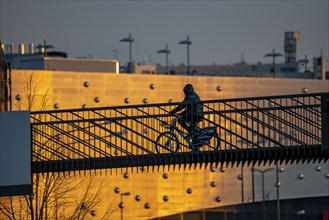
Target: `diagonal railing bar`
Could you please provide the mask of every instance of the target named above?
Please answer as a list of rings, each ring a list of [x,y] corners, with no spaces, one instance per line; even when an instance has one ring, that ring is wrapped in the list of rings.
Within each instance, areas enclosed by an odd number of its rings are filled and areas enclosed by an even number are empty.
[[[70,158],[63,154],[47,146],[46,146],[42,143],[35,140],[32,140],[32,144],[37,146],[41,149],[42,149],[47,152],[53,155],[54,155],[59,158],[64,160],[65,159],[70,159]],[[47,160],[49,160],[49,158],[48,158],[42,154],[38,152],[35,151],[32,153],[40,156]]]
[[[313,138],[317,138],[316,136],[309,132],[303,129],[293,125],[293,124],[277,116],[276,115],[266,111],[263,111],[262,109],[247,101],[245,101],[249,104],[253,106],[261,112],[269,117],[270,117],[275,120],[276,120],[284,125],[290,126],[298,131],[302,132],[306,135],[309,135],[315,137]],[[288,137],[292,140],[300,144],[305,144],[304,142],[300,141],[297,139],[284,132],[283,133],[280,129],[274,128],[276,127],[269,125],[271,124],[266,124],[266,123],[254,117],[251,119],[257,122],[261,125],[266,127],[271,130],[278,133],[283,136]],[[283,106],[281,106],[282,111],[284,111],[285,110]],[[239,111],[238,108],[237,111]],[[250,117],[250,115],[247,116]],[[243,114],[242,112],[241,114]]]
[[[219,128],[223,129],[225,131],[229,132],[233,135],[234,135],[244,141],[246,141],[246,143],[254,145],[259,148],[263,148],[259,145],[258,145],[244,137],[236,133],[235,133],[227,128],[223,127],[224,126],[219,125]],[[228,120],[229,121],[234,123],[240,125],[239,122],[227,116],[221,111],[217,111],[214,109],[207,106],[203,106],[209,109],[213,112],[217,113],[219,115],[223,118]],[[239,149],[241,147],[235,146],[234,147]],[[226,113],[231,113],[231,111],[226,111]],[[206,119],[205,120],[210,122],[210,120]],[[259,133],[259,135],[263,135],[261,134]],[[257,133],[256,130],[255,132]]]
[[[77,158],[77,157],[80,158],[80,157],[85,158],[89,158],[90,156],[89,154],[78,149],[74,148],[75,147],[68,144],[63,141],[56,139],[54,139],[54,143],[61,146],[62,149],[65,150],[69,151],[73,153],[73,155],[77,155],[72,158],[73,157],[69,157],[70,159]],[[67,137],[70,137],[77,141],[77,143],[82,144],[83,144],[83,141],[80,141],[80,139],[75,138],[75,136],[68,133]],[[51,125],[49,125],[50,128],[56,131],[61,132],[63,131],[58,128],[58,127]],[[48,135],[43,133],[41,134],[39,132],[39,135],[43,135],[45,137],[49,136]],[[62,135],[65,135],[64,131],[63,133],[59,133]],[[51,136],[50,138],[52,138]]]
[[[39,122],[35,122],[31,123],[34,125],[51,124],[71,124],[68,122],[73,122],[68,120],[63,120],[59,117],[53,115],[56,118],[60,120],[60,123],[55,123],[57,122],[51,123],[45,123],[43,122],[39,119],[34,119],[36,120]],[[90,126],[88,123],[88,126],[84,126],[84,127],[79,126],[75,129],[68,130],[64,133],[73,133],[78,131],[82,131],[88,129],[90,129],[94,126]],[[85,122],[83,117],[82,119],[81,117],[81,120],[75,120],[75,122]],[[73,141],[72,143],[68,143],[70,144],[74,144]],[[49,115],[52,115],[51,112]],[[87,140],[91,140],[93,139],[89,139]],[[33,118],[32,116],[31,118]],[[104,123],[106,123],[105,121]]]
[[[279,117],[275,115],[271,114],[267,114],[274,120],[276,120],[284,125],[288,126],[294,129],[299,132],[303,133],[303,135],[307,135],[311,137],[320,141],[321,138],[318,137],[312,133],[298,126],[294,125],[291,123],[287,121],[283,120]],[[284,132],[280,131],[280,129],[276,129],[274,130],[281,134],[285,134]],[[292,114],[290,115],[294,117],[294,114]],[[302,121],[306,122],[305,120]],[[270,126],[266,126],[269,127],[270,129]],[[293,139],[293,137],[290,138]],[[297,116],[296,118],[298,118]],[[318,129],[320,129],[319,127]],[[296,139],[295,141],[297,141]],[[301,143],[303,143],[302,141]]]
[[[76,129],[70,131],[80,131],[88,135],[88,137],[90,136],[94,138],[85,138],[84,140],[85,142],[90,141],[88,142],[95,140],[99,140],[108,146],[114,147],[116,149],[128,155],[129,155],[129,152],[125,151],[121,148],[112,143],[109,142],[104,139],[104,136],[98,136],[93,133],[88,131],[87,128],[89,129],[95,127],[96,127],[94,123],[92,126],[82,127],[76,125],[71,123],[67,123],[71,125]],[[114,156],[100,149],[94,148],[93,149],[96,153],[100,153],[107,157],[112,156]],[[109,132],[110,135],[115,135],[118,137],[122,136],[116,133],[110,132]],[[88,123],[89,125],[92,120],[89,120]],[[80,117],[80,116],[73,113],[72,114],[77,116]],[[107,137],[106,135],[105,137]]]
[[[117,122],[118,121],[113,121],[113,123],[117,124],[126,129],[129,131],[133,132],[133,133],[138,135],[153,143],[154,145],[155,143],[155,141],[142,134],[139,133],[133,129],[132,129],[127,126]],[[153,154],[151,153],[154,153],[150,151],[143,147],[136,145],[137,148],[139,148],[147,153]],[[128,116],[129,115],[126,115],[128,119],[131,119],[141,124],[144,124],[142,123],[136,119],[133,118]],[[128,143],[134,144],[136,143],[130,142]],[[97,114],[101,116],[103,115],[99,114]],[[130,140],[126,139],[124,139],[128,141]],[[152,130],[156,131],[155,129]]]
[[[288,125],[290,124],[292,124],[287,121],[282,120],[282,119],[274,114],[268,113],[265,111],[261,111],[263,110],[250,102],[247,101],[245,101],[251,105],[255,106],[258,110],[259,111],[264,113],[271,117],[272,119],[276,119],[278,121]],[[265,123],[258,120],[259,124],[260,123],[268,128],[275,129],[275,133],[276,132],[280,134],[286,134],[280,131],[280,130],[275,128],[275,127],[268,125],[265,124]],[[303,130],[297,127],[294,127],[298,130],[305,132],[309,135],[313,136],[313,134],[311,133],[307,133],[308,132],[305,130]],[[245,112],[246,111],[241,110],[241,112]],[[283,107],[284,106],[281,106],[282,108],[279,109],[283,109]],[[257,120],[257,118],[254,118],[254,120]],[[233,107],[232,105],[231,107]],[[236,110],[238,110],[237,108]],[[240,110],[239,111],[240,113]]]
[[[306,106],[303,102],[299,101],[299,100],[292,97],[291,100],[295,101],[297,104],[297,106],[301,106],[302,107]],[[306,111],[313,112],[313,114],[316,114],[319,113],[312,108],[305,108]],[[318,99],[319,103],[320,103],[320,101],[322,100]]]
[[[31,124],[37,125],[48,124],[61,124],[74,123],[78,123],[94,121],[104,121],[104,119],[99,118],[97,119],[84,119],[76,120],[78,119],[72,120],[65,120],[57,121],[41,122],[43,121],[37,122],[32,122]],[[126,120],[128,118],[122,117],[114,117],[111,119],[118,121],[122,120]],[[144,116],[133,116],[140,119],[147,119],[151,117],[146,115]],[[152,117],[154,116],[161,117],[165,117],[169,115],[163,114],[155,114],[157,115],[152,115]],[[91,108],[90,111],[93,111]],[[51,112],[48,113],[51,114]],[[90,109],[85,109],[88,110]],[[72,110],[67,110],[70,111]],[[33,118],[32,116],[31,118]]]
[[[48,138],[49,142],[50,140],[52,141],[56,144],[61,146],[63,149],[70,150],[75,153],[84,158],[88,158],[89,156],[89,155],[83,152],[79,151],[71,146],[66,144],[66,143],[58,139],[54,138],[48,134],[44,132],[40,132],[40,131],[36,129],[31,131],[35,132],[34,133],[39,135],[45,138]],[[51,127],[56,131],[62,131],[55,127]],[[43,145],[46,143],[42,143],[38,142]],[[36,140],[34,139],[33,139],[34,141]],[[64,134],[63,132],[62,134]]]
[[[321,144],[323,140],[323,118],[327,119],[324,99],[328,97],[329,93],[318,93],[314,94],[304,94],[216,100],[207,100],[203,102],[205,118],[195,129],[202,129],[207,126],[218,127],[220,144],[217,151],[212,141],[203,145],[198,152],[193,152],[190,145],[185,138],[186,132],[178,123],[170,132],[179,133],[177,142],[179,146],[177,153],[167,153],[159,154],[156,150],[159,146],[165,149],[167,145],[156,142],[158,136],[164,132],[168,132],[171,125],[170,120],[178,116],[169,114],[179,103],[166,103],[81,109],[59,110],[32,112],[31,117],[33,172],[56,172],[92,169],[150,166],[167,166],[172,165],[180,167],[189,168],[204,164],[238,164],[273,161],[287,162],[295,160],[305,162],[323,159],[327,160],[329,156],[328,147]]]
[[[124,115],[127,117],[124,119],[131,119],[150,129],[154,130],[152,131],[157,131],[157,130],[146,124],[138,120],[133,117],[128,116],[130,115]],[[105,118],[111,122],[116,122],[118,124],[122,124],[117,122],[119,121],[115,119],[110,119],[106,117],[106,116],[99,113],[93,110],[90,111],[92,111],[96,114]],[[149,116],[151,116],[150,114]],[[102,125],[101,123],[100,125]]]
[[[87,138],[83,140],[88,141],[90,141],[88,142],[98,140],[98,138]],[[67,142],[67,144],[72,145],[79,144],[79,142]],[[105,138],[107,138],[111,137],[111,135],[107,135],[105,136],[100,136],[104,139]],[[111,145],[113,143],[108,143],[108,145]]]
[[[291,113],[291,114],[295,119],[299,120],[303,123],[307,123],[310,126],[315,128],[316,129],[321,129],[321,126],[318,124],[313,123],[310,119],[305,116],[304,116],[299,113],[290,110],[286,110],[282,105],[282,111],[287,113]],[[299,125],[292,125],[292,123],[286,121],[285,123],[292,126],[297,131],[302,132],[304,135],[309,136],[319,141],[322,139],[311,132],[298,126]],[[316,111],[313,117],[319,117]],[[313,105],[312,107],[320,108],[319,107],[321,106],[317,105]],[[275,118],[278,120],[282,121],[282,119]],[[306,109],[304,106],[303,109]],[[299,109],[301,108],[297,108],[295,109]]]
[[[107,145],[111,145],[111,143],[107,141],[103,138],[100,136],[93,133],[87,130],[90,130],[88,129],[84,129],[76,125],[77,124],[67,123],[69,124],[73,127],[77,129],[77,130],[87,134],[87,135],[93,137],[91,138],[85,139],[84,141],[98,140],[102,142]],[[108,157],[111,156],[111,155],[106,152],[105,151],[98,148],[96,147],[98,146],[93,146],[92,150],[93,150],[98,153],[100,153],[104,156]],[[90,121],[88,122],[94,126],[88,126],[88,128],[97,127],[95,126],[100,127],[100,125],[92,122],[93,121]],[[77,116],[77,117],[82,119],[81,116],[78,115],[72,112],[73,115]],[[112,135],[112,133],[114,132],[110,131],[110,135]],[[115,133],[115,135],[120,136],[119,134]],[[128,152],[125,153],[129,154]],[[121,150],[120,148],[119,150]]]
[[[320,96],[323,95],[328,94],[326,93],[310,93],[306,94],[301,94],[283,95],[265,96],[254,97],[242,98],[233,98],[217,100],[210,100],[206,102],[218,102],[222,101],[229,102],[229,101],[234,102],[243,102],[247,100],[251,101],[255,101],[259,100],[260,101],[272,99],[289,99],[293,98],[312,97],[317,97],[315,98],[319,101],[321,100]]]
[[[81,139],[79,139],[75,136],[74,135],[67,132],[63,130],[58,127],[54,126],[51,124],[50,124],[47,126],[55,131],[57,131],[59,135],[63,135],[71,138],[75,140],[80,144],[83,144],[83,142],[79,141]],[[79,151],[71,146],[66,144],[66,143],[62,141],[57,139],[53,139],[56,143],[57,144],[61,145],[63,148],[69,150],[69,149],[73,149],[73,153],[74,152],[85,158],[88,158],[89,156],[89,155],[83,152]],[[36,132],[36,133],[45,137],[49,136],[51,138],[48,140],[52,139],[52,137],[45,133]]]
[[[274,114],[270,115],[271,118],[281,124],[282,127],[286,127],[287,129],[285,130],[294,130],[294,132],[298,132],[298,133],[311,138],[317,141],[321,141],[319,140],[321,139],[314,134],[313,135],[312,130],[314,126],[315,125],[307,122],[311,121],[305,117],[301,114],[297,112],[290,109],[289,110],[280,104],[276,103],[282,108],[282,112],[281,110],[279,115]],[[288,135],[282,135],[283,134],[281,133],[286,134],[284,130],[280,132],[276,132],[280,134],[285,137],[283,138],[288,138],[293,141],[297,143],[306,145],[306,140],[299,140],[298,138],[291,135],[287,136]],[[290,118],[294,118],[294,122],[298,121],[298,123],[297,124],[292,122],[292,121],[287,119],[287,116],[290,120]],[[307,127],[303,126],[300,126],[300,123],[308,123],[308,125]],[[305,106],[303,106],[302,109],[300,107],[299,110],[305,110]],[[315,129],[320,129],[320,127],[316,125]],[[281,116],[281,112],[285,116],[283,117]],[[307,114],[308,113],[304,111],[303,114]]]
[[[281,110],[280,107],[262,107],[261,109],[264,111],[275,111],[273,110],[279,111]],[[242,112],[256,112],[259,110],[252,108],[244,108],[239,110]],[[236,113],[236,111],[232,109],[229,110],[225,109],[221,109],[221,112],[225,114],[234,113]],[[301,106],[284,106],[286,110],[287,109],[303,109],[303,107]],[[319,107],[318,103],[317,105],[308,105],[306,106],[312,108],[315,107]],[[205,114],[212,114],[216,112],[214,112],[210,111]],[[220,102],[226,102],[223,100],[218,100]],[[211,104],[209,103],[204,103],[207,104]],[[245,103],[247,102],[246,100]],[[275,103],[274,101],[273,103]]]
[[[141,146],[140,146],[132,141],[128,140],[130,139],[125,138],[121,135],[122,136],[118,135],[116,136],[119,137],[124,141],[133,145],[139,149],[140,149],[144,152],[149,153],[154,153],[152,152]],[[112,122],[129,131],[131,131],[136,134],[140,135],[140,134],[136,132],[132,129],[129,128],[129,127],[122,124],[116,121],[112,121]],[[110,131],[108,129],[99,124],[95,123],[95,126],[99,126],[97,127],[101,128],[106,131]],[[133,155],[127,151],[126,155]],[[154,141],[152,140],[150,139],[150,141]],[[141,136],[143,136],[142,134]]]
[[[282,119],[278,119],[278,115],[275,119],[279,121],[284,125],[291,126],[295,132],[299,132],[303,137],[309,137],[307,138],[303,138],[305,145],[310,143],[306,143],[311,137],[315,141],[320,141],[321,139],[317,134],[313,134],[313,129],[320,130],[321,128],[320,124],[315,121],[310,120],[310,118],[319,117],[319,112],[318,110],[320,106],[319,104],[319,99],[314,97],[308,96],[310,97],[302,97],[303,101],[301,101],[292,97],[290,102],[297,104],[297,107],[293,109],[282,105],[280,100],[280,103],[274,103],[277,105],[283,110],[279,113],[288,114],[294,118],[294,122],[288,120]],[[302,126],[306,124],[309,126]]]
[[[312,121],[308,120],[308,118],[307,117],[297,113],[291,110],[291,109],[293,109],[286,106],[279,105],[278,103],[272,102],[270,103],[274,103],[279,106],[280,110],[284,111],[284,112],[288,113],[290,112],[292,114],[297,118],[301,120],[306,121],[311,125],[316,126],[314,127],[320,128],[320,125]],[[318,108],[320,107],[320,104],[316,104],[318,105],[308,105],[300,106],[293,108],[294,110],[301,109],[305,109],[306,111],[313,112],[314,115],[318,116],[319,118],[321,114],[319,111],[314,112],[313,111],[309,111],[309,108]],[[307,106],[308,108],[306,108]]]
[[[115,134],[116,135],[118,136],[116,137],[120,137],[123,140],[132,145],[133,145],[139,149],[140,149],[147,153],[152,154],[153,154],[153,152],[148,150],[147,149],[143,147],[138,145],[132,141],[127,138],[123,138],[125,137]],[[115,121],[113,122],[121,126],[122,127],[123,127],[130,130],[131,131],[137,134],[138,134],[138,133],[126,126],[119,123]],[[98,123],[93,124],[97,127],[102,128],[104,131],[111,132],[110,130],[102,126],[97,124]],[[153,140],[149,139],[150,141],[154,142]],[[132,154],[128,153],[126,154],[130,155]]]
[[[89,129],[96,126],[89,126],[89,125],[85,127],[80,127],[80,126],[75,129],[69,130],[65,132],[68,133],[73,133],[79,131],[79,130],[82,131],[86,129]],[[116,146],[112,143],[107,143],[108,145],[113,147],[117,149],[117,150],[121,150],[122,149],[118,146]],[[65,144],[69,145],[79,144],[81,142],[69,142]],[[89,138],[84,140],[89,141],[95,140],[93,138]],[[103,139],[106,138],[110,137],[110,135],[104,136],[102,136]],[[106,156],[114,156],[110,154],[109,154]],[[103,123],[106,124],[106,122]],[[96,139],[98,139],[97,137]]]
[[[259,131],[254,130],[251,128],[247,126],[242,123],[235,120],[229,117],[224,114],[223,114],[219,111],[217,111],[217,114],[229,121],[234,123],[244,128],[248,131],[250,131],[270,141],[279,146],[283,146],[282,144],[268,137],[263,134],[258,132]],[[261,146],[254,144],[256,143],[250,142],[251,143],[256,146],[260,148],[262,148]],[[237,137],[242,138],[242,136],[237,134],[236,135]],[[234,132],[230,131],[232,134],[236,134]],[[224,102],[226,105],[231,107],[231,106],[227,104]],[[238,113],[239,112],[240,113],[238,109],[236,109]],[[249,115],[246,116],[250,117]],[[225,130],[229,131],[228,129]]]
[[[142,110],[138,108],[135,109],[140,112],[145,114],[145,116],[152,117],[154,117],[155,120],[163,123],[165,121],[160,120],[159,117],[168,117],[168,115],[152,115],[148,113],[147,112]],[[154,131],[159,133],[158,131],[150,126],[149,126],[144,123],[141,123],[145,126],[146,126]],[[138,117],[133,120],[135,120],[140,119],[139,117]],[[157,108],[162,109],[160,106]],[[164,111],[167,113],[170,113],[168,112]],[[134,118],[130,117],[132,119]],[[125,116],[127,116],[126,114]],[[165,123],[167,123],[166,121]]]
[[[250,144],[254,144],[254,143],[250,141],[246,138],[240,135],[233,132],[227,128],[224,127],[220,125],[218,125],[219,128],[225,131],[230,132]],[[220,140],[225,143],[229,145],[230,145],[231,148],[240,149],[242,149],[236,145],[234,145],[231,143],[220,137]],[[204,120],[210,123],[211,124],[215,124],[212,121],[206,118]],[[257,145],[254,146],[261,148],[261,146]]]
[[[34,161],[49,161],[49,158],[41,154],[36,152],[32,152],[32,157],[38,159]]]
[[[114,144],[105,140],[104,139],[104,136],[96,136],[91,132],[86,132],[84,131],[85,134],[90,135],[95,138],[85,138],[84,137],[83,142],[88,143],[92,141],[99,140],[105,144],[106,144],[106,146],[115,148],[117,150],[127,155],[131,154],[120,147]],[[97,148],[97,146],[90,148],[97,153],[101,153],[103,156],[108,157],[115,156],[110,153],[108,153],[105,151]],[[111,131],[110,134],[111,135],[105,136],[106,137],[114,136],[118,137],[121,137],[122,135],[116,133]],[[78,141],[76,142],[67,143],[70,144],[81,143],[81,141]],[[89,149],[90,147],[88,146],[94,146],[89,144],[88,145],[84,145],[87,146]],[[93,127],[97,127],[95,125],[93,126],[88,126],[89,128]]]
[[[32,138],[32,144],[34,144],[44,151],[63,159],[65,159],[65,155],[59,152],[55,149],[51,148],[47,146],[48,142],[56,140],[57,138],[53,136],[47,136],[49,135],[37,129],[33,128],[32,127],[32,131],[34,135],[38,133],[40,137],[41,135],[46,141],[41,142],[38,140],[34,138],[33,140]],[[40,151],[33,150],[33,154],[38,155],[42,157],[47,159],[47,157],[46,157],[40,153]],[[40,160],[42,159],[40,158],[39,158]],[[37,159],[37,156],[36,157]]]
[[[41,142],[35,139],[32,139],[32,143],[39,147],[39,150],[41,150],[42,148],[44,155],[46,151],[52,155],[54,155],[63,159],[65,159],[65,155],[60,152],[56,149],[53,148],[55,147],[51,147],[46,144],[48,144],[47,142],[51,139],[47,139],[49,140],[45,142]],[[35,131],[35,133],[41,135],[46,135],[43,133],[41,133],[37,131]],[[41,153],[41,151],[33,151],[33,153]],[[44,136],[44,138],[49,138],[45,136]],[[49,159],[51,159],[50,157]]]
[[[227,132],[231,132],[229,133],[244,141],[248,144],[253,145],[258,148],[262,148],[262,146],[258,145],[258,144],[251,141],[241,135],[231,131],[231,130],[227,128],[220,125],[219,124],[219,128]],[[224,139],[221,140],[223,141],[236,149],[240,149],[242,148],[229,142]],[[203,119],[209,122],[211,120],[207,119]],[[232,122],[235,122],[233,119]]]

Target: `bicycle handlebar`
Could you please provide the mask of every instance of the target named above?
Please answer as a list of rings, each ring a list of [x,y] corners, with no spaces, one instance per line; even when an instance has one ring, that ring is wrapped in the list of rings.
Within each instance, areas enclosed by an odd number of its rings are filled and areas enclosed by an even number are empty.
[[[175,113],[173,113],[169,112],[169,115],[177,117],[179,117],[179,114]]]

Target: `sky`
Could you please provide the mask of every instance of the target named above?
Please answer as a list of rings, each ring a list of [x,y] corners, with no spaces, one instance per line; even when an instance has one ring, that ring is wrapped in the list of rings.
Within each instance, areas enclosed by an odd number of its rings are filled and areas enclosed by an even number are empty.
[[[301,39],[297,47],[297,59],[302,59],[307,55],[308,59],[319,56],[322,49],[324,55],[329,56],[329,0],[287,0],[283,1],[275,0],[256,0],[252,1],[244,0],[239,1],[235,0],[228,1],[214,0],[149,0],[145,1],[135,0],[122,0],[118,1],[104,0],[87,0],[83,1],[71,0],[37,0],[33,1],[29,0],[20,1],[16,0],[0,0],[0,36],[2,43],[18,45],[23,42],[27,47],[32,41],[36,45],[46,40],[47,44],[53,45],[55,50],[67,52],[69,57],[91,57],[95,59],[112,59],[118,57],[123,64],[129,60],[129,50],[128,43],[123,43],[119,40],[126,37],[131,33],[134,40],[132,47],[132,57],[135,62],[154,65],[158,63],[165,66],[165,55],[156,53],[159,49],[164,49],[167,43],[171,52],[169,56],[169,65],[178,65],[187,62],[187,50],[186,45],[178,45],[179,41],[184,40],[189,36],[192,43],[190,47],[190,65],[232,64],[240,62],[242,56],[247,63],[271,63],[271,58],[263,56],[274,49],[283,54],[284,32],[289,31],[300,31]],[[283,62],[285,58],[279,57],[276,62]]]

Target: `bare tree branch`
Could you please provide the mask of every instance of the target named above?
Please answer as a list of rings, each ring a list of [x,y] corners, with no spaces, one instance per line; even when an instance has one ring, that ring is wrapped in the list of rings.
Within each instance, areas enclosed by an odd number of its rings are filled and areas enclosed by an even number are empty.
[[[11,220],[19,219],[24,220],[63,219],[70,219],[74,220],[85,219],[90,212],[100,206],[102,201],[106,195],[103,191],[105,184],[104,180],[96,181],[95,177],[85,178],[78,178],[63,174],[50,174],[37,174],[33,175],[33,195],[29,196],[15,197],[10,197],[6,200],[0,200],[0,219],[2,215]],[[17,100],[16,106],[20,111],[23,108],[30,111],[35,110],[39,111],[48,109],[50,107],[51,95],[51,88],[44,88],[40,89],[42,85],[41,77],[34,71],[25,73],[20,85],[22,91],[17,93],[22,95],[21,100]],[[59,145],[57,145],[47,137],[38,134],[34,134],[33,140],[38,140],[42,147],[37,147],[33,150],[40,156],[49,156],[50,152],[45,149],[53,149],[59,152],[66,150]],[[111,205],[105,212],[104,216],[99,216],[100,219],[109,219],[114,210]],[[44,128],[43,134],[49,134],[48,128]],[[51,134],[52,137],[60,134]]]

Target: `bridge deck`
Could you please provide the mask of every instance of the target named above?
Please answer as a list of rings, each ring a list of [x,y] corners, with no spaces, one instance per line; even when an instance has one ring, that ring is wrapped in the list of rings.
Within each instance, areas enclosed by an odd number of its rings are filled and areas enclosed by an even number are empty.
[[[225,166],[243,163],[252,164],[270,163],[275,162],[275,163],[312,162],[323,159],[325,157],[320,157],[321,153],[321,146],[309,146],[302,148],[269,148],[261,149],[257,151],[253,151],[249,149],[244,149],[232,151],[212,151],[192,152],[152,155],[121,156],[115,157],[104,157],[85,159],[77,159],[33,162],[32,167],[32,172],[35,173],[58,172],[91,170],[102,169],[125,168],[140,167],[153,170],[170,169],[171,165],[175,168],[179,168],[190,169],[197,166]]]

